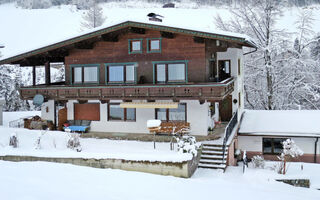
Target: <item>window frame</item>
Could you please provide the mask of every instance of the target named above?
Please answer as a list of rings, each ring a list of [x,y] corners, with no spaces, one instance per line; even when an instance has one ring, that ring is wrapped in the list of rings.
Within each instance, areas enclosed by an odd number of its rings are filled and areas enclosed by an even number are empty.
[[[137,63],[105,63],[105,84],[136,84],[137,82]],[[123,81],[109,81],[109,68],[113,66],[122,66],[123,68]],[[133,72],[134,74],[134,80],[132,81],[128,81],[126,80],[127,76],[126,77],[127,70],[127,66],[133,66],[134,68]]]
[[[183,83],[187,83],[188,81],[188,62],[187,60],[184,60],[180,61],[156,61],[152,62],[153,64],[153,83],[156,84],[170,84]],[[184,80],[170,80],[169,82],[169,67],[167,67],[171,64],[184,64]],[[157,65],[165,65],[165,81],[163,82],[158,82],[157,77]]]
[[[143,39],[128,39],[128,54],[142,54],[143,50]],[[139,52],[138,50],[134,50],[133,52],[132,47],[132,42],[135,42],[138,41],[140,42],[140,48]]]
[[[162,49],[162,38],[148,38],[147,41],[147,53],[161,53]],[[159,41],[159,49],[154,49],[156,50],[151,49],[151,42],[156,40]]]
[[[276,153],[275,150],[274,140],[277,139],[283,140],[282,141],[282,142],[286,140],[288,138],[275,138],[263,137],[262,140],[262,154],[267,155],[279,155],[282,153],[280,152],[281,153]],[[265,152],[264,140],[266,139],[270,139],[271,141],[271,153],[267,152]]]
[[[70,84],[73,85],[77,85],[94,84],[99,84],[100,82],[100,78],[99,73],[100,75],[100,64],[74,64],[70,65]],[[85,67],[96,67],[97,69],[97,81],[84,81],[85,74],[84,71]],[[74,82],[75,77],[74,74],[74,69],[77,68],[81,68],[81,82]]]
[[[128,120],[127,117],[127,108],[121,108],[119,109],[123,109],[123,120],[116,120],[110,119],[110,105],[119,105],[120,107],[120,103],[108,103],[108,107],[107,110],[108,108],[107,116],[107,118],[108,116],[107,121],[120,122],[136,122],[136,108],[131,108],[129,109],[134,109],[134,120]]]
[[[170,108],[163,108],[166,109],[166,120],[162,120],[160,121],[167,122],[187,122],[187,103],[179,103],[179,105],[184,105],[185,107],[185,120],[170,120]],[[156,112],[160,109],[158,108],[156,108],[155,111],[155,119],[158,119],[158,112]]]

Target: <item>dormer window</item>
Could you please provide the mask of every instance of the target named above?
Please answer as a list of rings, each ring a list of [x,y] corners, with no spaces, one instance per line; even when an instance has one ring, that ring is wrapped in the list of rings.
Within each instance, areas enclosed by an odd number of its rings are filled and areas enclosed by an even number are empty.
[[[129,42],[129,54],[140,53],[142,53],[142,39],[130,39]]]

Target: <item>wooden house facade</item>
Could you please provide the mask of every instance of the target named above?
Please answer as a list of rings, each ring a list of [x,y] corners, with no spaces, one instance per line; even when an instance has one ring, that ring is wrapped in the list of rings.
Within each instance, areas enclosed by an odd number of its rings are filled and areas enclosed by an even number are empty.
[[[31,100],[37,95],[42,95],[46,101],[42,106],[42,118],[51,120],[58,125],[58,117],[69,120],[91,120],[91,131],[102,132],[148,133],[146,122],[150,119],[160,119],[164,121],[183,121],[191,123],[191,135],[207,135],[208,127],[213,127],[216,121],[229,121],[234,113],[241,113],[243,109],[243,47],[256,47],[246,37],[236,34],[208,32],[197,29],[187,29],[177,26],[169,26],[161,22],[146,22],[127,21],[107,26],[36,49],[0,60],[0,64],[18,64],[22,67],[26,66],[33,67],[33,85],[20,88],[21,99]],[[50,67],[53,62],[62,62],[65,68],[65,82],[51,83]],[[45,84],[36,85],[36,66],[45,66]],[[64,105],[65,116],[59,116],[59,106]]]

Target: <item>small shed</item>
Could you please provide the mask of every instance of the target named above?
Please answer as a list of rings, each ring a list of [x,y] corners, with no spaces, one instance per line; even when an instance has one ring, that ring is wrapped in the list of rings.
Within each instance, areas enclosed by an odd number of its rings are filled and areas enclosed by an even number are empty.
[[[5,100],[2,98],[0,98],[0,126],[4,125],[3,124],[3,105],[5,104]]]
[[[305,154],[295,161],[320,163],[320,150],[319,146],[320,130],[320,110],[246,110],[243,115],[240,127],[238,133],[238,148],[247,152],[247,156],[250,158],[255,155],[261,155],[268,160],[278,160],[277,156],[279,156],[282,151],[282,142],[286,139],[292,139],[301,148],[304,153]]]

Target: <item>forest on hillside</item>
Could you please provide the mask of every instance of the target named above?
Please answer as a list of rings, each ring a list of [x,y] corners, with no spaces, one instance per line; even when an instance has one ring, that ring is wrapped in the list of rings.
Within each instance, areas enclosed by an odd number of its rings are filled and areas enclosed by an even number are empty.
[[[0,0],[0,4],[5,3],[10,3],[14,2],[20,7],[30,9],[43,9],[48,8],[52,6],[65,5],[76,5],[78,9],[88,9],[90,5],[90,0]],[[140,2],[165,4],[168,3],[194,3],[199,6],[225,6],[223,5],[232,6],[237,6],[244,2],[249,3],[253,1],[245,0],[140,0]],[[274,2],[282,2],[289,6],[306,6],[314,4],[319,4],[320,0],[291,0],[287,1],[281,0],[274,0]],[[98,3],[109,2],[127,2],[132,0],[94,0]]]

